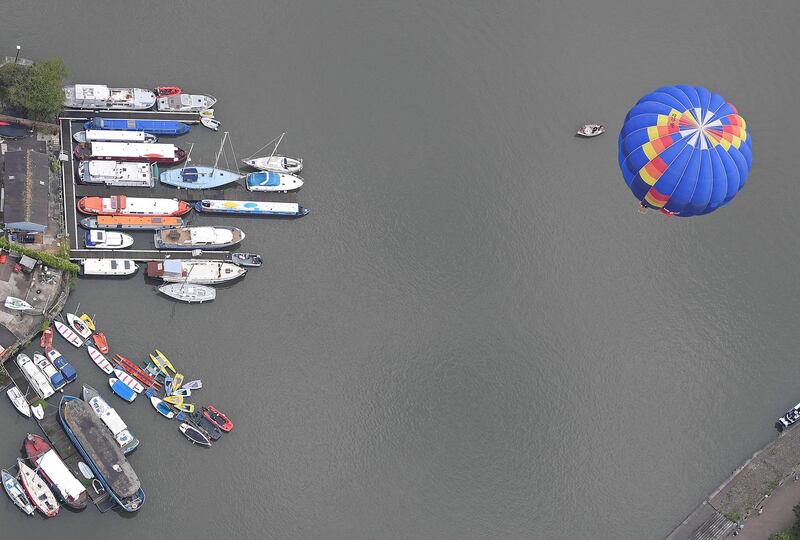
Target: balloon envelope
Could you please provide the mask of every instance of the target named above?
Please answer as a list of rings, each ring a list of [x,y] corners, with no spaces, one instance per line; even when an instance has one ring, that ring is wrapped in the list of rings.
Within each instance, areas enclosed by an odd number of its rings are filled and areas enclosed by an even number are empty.
[[[752,162],[752,146],[745,122],[735,107],[720,96],[702,87],[679,85],[660,88],[642,97],[626,116],[618,141],[618,160],[624,178],[629,188],[644,207],[658,209],[670,214],[685,217],[710,213],[728,203],[745,184]]]

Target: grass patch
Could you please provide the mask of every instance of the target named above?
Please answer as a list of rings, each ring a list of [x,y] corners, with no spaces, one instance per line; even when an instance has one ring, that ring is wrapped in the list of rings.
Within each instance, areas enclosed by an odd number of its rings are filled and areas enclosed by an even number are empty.
[[[6,237],[0,237],[0,248],[4,248],[31,257],[40,261],[47,266],[70,272],[73,275],[78,273],[80,269],[79,266],[72,262],[62,255],[64,252],[63,248],[58,256],[33,250],[11,242]]]

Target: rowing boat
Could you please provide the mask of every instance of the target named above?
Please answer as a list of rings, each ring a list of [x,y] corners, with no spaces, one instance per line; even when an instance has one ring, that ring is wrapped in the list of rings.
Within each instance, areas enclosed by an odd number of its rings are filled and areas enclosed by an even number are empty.
[[[83,340],[65,324],[59,321],[54,321],[54,325],[59,334],[72,345],[79,348],[84,344]]]
[[[105,373],[110,375],[113,371],[113,367],[111,363],[101,352],[91,345],[87,345],[87,350],[90,357],[95,364]]]

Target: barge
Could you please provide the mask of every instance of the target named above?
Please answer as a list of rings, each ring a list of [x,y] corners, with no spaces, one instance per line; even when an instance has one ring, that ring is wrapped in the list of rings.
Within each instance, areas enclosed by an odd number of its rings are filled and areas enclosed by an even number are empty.
[[[121,142],[144,143],[157,143],[157,136],[141,131],[107,130],[88,129],[83,131],[76,132],[73,136],[74,140],[79,143],[102,142]]]
[[[159,278],[166,282],[177,282],[209,285],[221,283],[233,280],[245,275],[246,270],[234,264],[222,261],[204,260],[192,260],[169,259],[165,260],[148,262],[146,272],[148,277]]]
[[[101,160],[146,162],[169,165],[180,164],[188,158],[186,151],[172,144],[154,143],[97,142],[75,144],[74,155],[77,160]]]
[[[84,197],[79,200],[77,206],[79,211],[86,214],[117,216],[127,215],[132,216],[180,216],[189,212],[192,207],[188,202],[175,199],[153,198],[136,198],[123,195],[113,195],[108,197]]]
[[[157,166],[146,161],[134,162],[103,160],[93,160],[80,161],[77,173],[79,182],[88,185],[104,185],[112,187],[118,186],[131,187],[141,187],[150,188],[154,186],[154,179],[158,175]]]
[[[177,136],[190,132],[191,126],[181,122],[169,120],[125,119],[119,119],[96,117],[84,123],[84,127],[87,131],[91,129],[106,130],[137,131],[143,131],[150,134],[158,136]]]
[[[64,108],[90,109],[137,110],[146,110],[152,108],[156,103],[156,94],[150,90],[138,88],[111,88],[105,85],[91,84],[77,84],[63,87],[65,97]]]
[[[180,227],[184,225],[183,219],[179,217],[169,216],[119,216],[99,215],[81,219],[79,223],[84,229],[100,229],[107,230],[111,229],[124,230],[156,230],[165,228]]]
[[[253,215],[264,215],[282,217],[302,217],[309,213],[308,209],[296,203],[269,202],[247,201],[223,200],[202,200],[195,203],[195,208],[198,212],[209,213],[219,213]]]

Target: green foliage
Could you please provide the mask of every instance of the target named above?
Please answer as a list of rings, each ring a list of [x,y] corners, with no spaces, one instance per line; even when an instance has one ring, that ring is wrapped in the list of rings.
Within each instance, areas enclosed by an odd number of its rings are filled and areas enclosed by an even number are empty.
[[[0,248],[4,248],[12,251],[26,255],[41,261],[48,266],[70,272],[71,274],[75,274],[80,270],[79,266],[65,258],[58,257],[50,254],[41,252],[31,249],[22,246],[11,242],[6,237],[0,237]]]
[[[0,69],[0,85],[2,89],[0,93],[4,101],[15,108],[25,112],[28,117],[35,120],[44,121],[54,118],[60,111],[64,102],[63,82],[67,74],[66,68],[61,58],[53,58],[28,67],[24,67],[13,64],[9,64]]]
[[[789,530],[772,533],[768,538],[768,540],[800,540],[800,505],[794,505],[793,510],[795,517],[795,523]]]
[[[54,159],[53,158],[50,162],[50,168],[53,173],[58,174],[61,170],[61,165],[59,161]]]
[[[740,520],[740,516],[738,512],[729,512],[723,515],[730,521],[735,523],[739,521]]]

